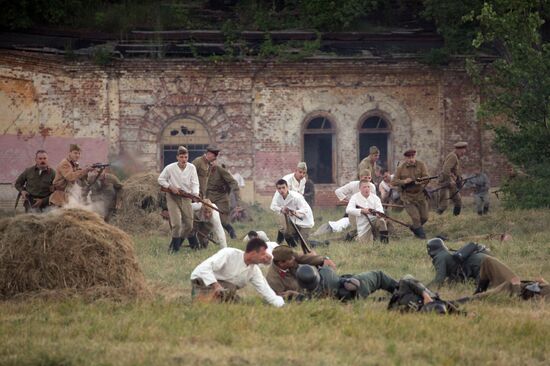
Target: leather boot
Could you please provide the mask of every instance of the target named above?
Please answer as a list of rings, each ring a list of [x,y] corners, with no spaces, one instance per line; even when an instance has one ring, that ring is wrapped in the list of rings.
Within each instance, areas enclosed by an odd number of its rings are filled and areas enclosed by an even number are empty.
[[[481,293],[486,291],[490,283],[490,281],[488,280],[479,280],[477,286],[476,291],[475,289],[474,295],[478,293]]]
[[[277,234],[277,238],[276,240],[277,244],[281,244],[284,240],[284,234],[280,231],[278,231]]]
[[[236,237],[237,237],[234,229],[231,224],[226,224],[221,226],[225,227],[224,228],[229,234],[231,239],[236,239]]]
[[[189,245],[191,249],[196,250],[201,249],[201,247],[196,235],[191,235],[186,239],[188,239]]]
[[[174,245],[177,239],[178,238],[172,238],[170,243],[169,246],[169,253],[171,253],[175,252]]]
[[[285,237],[285,239],[287,243],[290,247],[296,247],[297,245],[297,244],[293,237],[292,236],[289,236]]]
[[[389,244],[389,232],[387,231],[380,231],[380,242],[382,243]]]
[[[181,247],[183,240],[183,238],[172,238],[172,240],[170,244],[170,248],[169,249],[170,253],[174,253],[178,251]]]
[[[424,239],[426,239],[426,236],[423,227],[420,227],[416,228],[411,228],[411,230],[417,238]]]
[[[459,206],[455,206],[453,209],[453,215],[456,216],[460,215],[461,211],[461,207]]]

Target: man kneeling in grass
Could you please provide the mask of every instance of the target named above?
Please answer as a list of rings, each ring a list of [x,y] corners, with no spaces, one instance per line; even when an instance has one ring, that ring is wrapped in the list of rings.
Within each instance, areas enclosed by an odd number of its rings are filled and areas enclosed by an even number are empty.
[[[234,248],[224,248],[198,265],[193,271],[190,278],[192,285],[192,296],[194,300],[203,301],[234,301],[238,299],[236,291],[251,283],[267,302],[277,307],[281,307],[285,304],[283,298],[277,295],[269,286],[260,269],[258,264],[269,264],[272,258],[266,251],[268,246],[263,240],[256,238],[248,242],[245,251]]]

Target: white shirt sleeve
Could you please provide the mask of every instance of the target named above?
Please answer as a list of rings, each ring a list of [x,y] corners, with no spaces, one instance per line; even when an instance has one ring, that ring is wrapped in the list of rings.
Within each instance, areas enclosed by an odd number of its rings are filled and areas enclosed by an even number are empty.
[[[280,213],[282,209],[282,206],[279,206],[279,202],[278,202],[280,197],[282,198],[278,192],[275,192],[274,197],[273,195],[272,201],[270,206],[271,210],[275,212]]]
[[[220,245],[220,247],[225,248],[227,247],[227,243],[226,239],[225,232],[221,223],[220,215],[218,211],[213,210],[211,219],[210,220],[213,226],[213,230],[214,236],[217,240],[216,240]],[[217,207],[214,203],[212,205]]]
[[[199,187],[200,189],[199,181],[197,173],[196,168],[193,164],[189,164],[192,166],[192,171],[190,175],[190,181],[191,189],[191,193],[197,196],[199,195]]]
[[[217,282],[214,271],[219,271],[223,268],[226,263],[228,257],[228,253],[223,249],[222,249],[215,254],[198,265],[193,271],[191,275],[191,279],[200,278],[204,283],[207,286]]]
[[[347,196],[345,193],[345,189],[346,185],[340,187],[335,190],[335,194],[340,201],[345,200]]]
[[[358,209],[357,206],[356,195],[353,195],[350,199],[346,208],[346,212],[348,215],[352,215],[358,217],[362,215],[361,209]]]
[[[285,305],[283,298],[275,293],[268,284],[259,267],[256,265],[253,271],[252,277],[251,277],[250,281],[253,286],[262,296],[267,302],[276,307],[281,307]]]
[[[168,178],[169,180],[168,166],[166,166],[162,171],[158,178],[158,184],[165,188],[168,188],[170,184],[169,185]]]

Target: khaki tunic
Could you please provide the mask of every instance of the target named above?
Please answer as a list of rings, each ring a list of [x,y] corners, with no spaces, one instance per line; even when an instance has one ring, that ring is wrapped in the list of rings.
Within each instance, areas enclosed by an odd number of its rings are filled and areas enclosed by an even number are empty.
[[[296,271],[298,266],[291,268],[286,271],[281,270],[275,264],[271,264],[266,275],[266,279],[270,287],[274,290],[277,295],[282,295],[283,292],[290,290],[300,292],[301,288],[298,284],[296,276]],[[295,253],[295,259],[297,264],[307,264],[315,266],[322,266],[324,262],[324,257],[319,255],[306,254],[302,255]]]
[[[428,172],[426,166],[422,161],[417,160],[414,164],[404,162],[398,167],[391,184],[395,186],[399,186],[402,190],[401,194],[401,198],[405,206],[406,211],[412,219],[412,225],[414,229],[421,227],[428,219],[428,204],[423,191],[429,181],[426,181],[403,188],[404,180],[408,178],[415,180],[418,178],[428,177]]]
[[[100,201],[104,203],[104,218],[107,220],[116,210],[117,203],[121,198],[120,192],[122,188],[122,185],[119,179],[114,175],[109,173],[105,173],[105,177],[97,179],[89,188],[91,193],[90,197],[92,202],[98,202]]]
[[[211,166],[207,159],[203,156],[198,157],[191,162],[196,168],[197,174],[199,181],[199,190],[200,196],[204,198],[206,196],[206,192],[208,184],[208,178],[209,180]]]
[[[457,207],[461,207],[462,205],[460,193],[457,191],[456,179],[461,176],[460,160],[455,152],[451,152],[446,157],[443,164],[441,175],[439,179],[439,184],[446,187],[441,190],[438,208],[441,213],[448,207],[449,198],[452,196],[453,203]]]
[[[369,155],[363,159],[358,166],[358,175],[359,175],[361,171],[366,169],[370,171],[372,177],[374,178],[376,174],[377,163],[370,160],[371,159],[371,155]]]
[[[53,184],[55,190],[50,197],[50,203],[60,207],[68,203],[68,190],[79,180],[86,176],[88,173],[77,166],[79,165],[71,163],[66,157],[59,164],[56,169],[56,173]]]
[[[220,210],[224,212],[222,215],[220,212],[220,217],[223,225],[229,224],[229,218],[230,204],[229,193],[233,190],[238,206],[241,201],[239,184],[227,170],[220,166],[216,166],[211,169],[206,192],[206,198],[210,199]]]

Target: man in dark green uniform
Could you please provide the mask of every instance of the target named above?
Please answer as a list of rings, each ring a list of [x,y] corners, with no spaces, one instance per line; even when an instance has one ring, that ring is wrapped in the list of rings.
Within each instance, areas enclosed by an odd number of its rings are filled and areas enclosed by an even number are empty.
[[[433,285],[439,287],[447,280],[450,282],[459,282],[474,279],[476,282],[476,288],[475,293],[483,292],[490,288],[496,287],[517,277],[511,269],[499,260],[489,255],[485,247],[475,243],[469,243],[457,251],[450,251],[441,238],[432,238],[427,243],[427,251],[431,258],[436,272],[436,276],[428,286]]]
[[[48,156],[46,150],[38,150],[35,155],[35,165],[26,169],[15,181],[15,188],[20,192],[20,196],[23,200],[25,209],[25,212],[34,211],[41,211],[49,205],[49,198],[53,190],[53,181],[55,177],[55,170],[48,165]]]
[[[217,159],[220,150],[213,146],[209,146],[206,151],[203,155],[194,159],[192,163],[196,168],[200,186],[199,191],[202,198],[206,198],[206,192],[208,184],[208,180],[211,172],[211,168]]]
[[[213,160],[207,186],[206,193],[206,198],[210,199],[223,213],[220,214],[222,225],[233,240],[237,237],[234,229],[230,223],[229,215],[230,211],[230,199],[229,195],[231,191],[233,191],[237,202],[237,207],[241,206],[240,189],[238,183],[226,169],[220,166]]]
[[[381,271],[369,271],[354,275],[350,275],[338,276],[331,267],[323,266],[318,270],[314,267],[310,265],[300,265],[295,273],[300,287],[308,292],[314,297],[326,297],[333,298],[344,301],[360,298],[365,299],[372,293],[378,290],[382,289],[392,294],[397,288],[398,282],[383,272]]]

